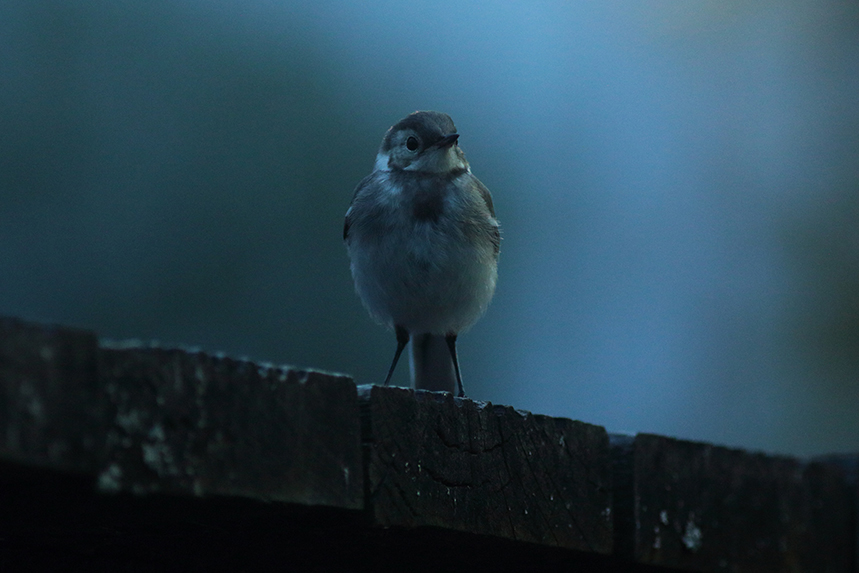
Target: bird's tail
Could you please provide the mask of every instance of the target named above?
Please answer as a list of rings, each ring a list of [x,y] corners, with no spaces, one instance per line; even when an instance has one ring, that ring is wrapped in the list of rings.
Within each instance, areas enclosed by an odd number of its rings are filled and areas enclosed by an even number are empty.
[[[445,336],[429,334],[419,334],[412,336],[410,346],[410,369],[412,382],[415,389],[422,389],[434,391],[446,391],[456,394],[457,384],[454,366]]]

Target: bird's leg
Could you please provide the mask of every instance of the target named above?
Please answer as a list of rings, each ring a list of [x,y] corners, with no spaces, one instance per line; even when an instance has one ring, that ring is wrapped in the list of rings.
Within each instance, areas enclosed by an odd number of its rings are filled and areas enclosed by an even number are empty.
[[[395,330],[397,341],[397,348],[391,365],[384,383],[384,386],[388,386],[401,354],[404,348],[409,341],[410,336],[407,330],[400,326],[396,326]]]
[[[446,340],[454,367],[458,389],[458,397],[462,398],[465,397],[458,361],[456,347],[457,334],[454,333],[446,335],[445,340]]]

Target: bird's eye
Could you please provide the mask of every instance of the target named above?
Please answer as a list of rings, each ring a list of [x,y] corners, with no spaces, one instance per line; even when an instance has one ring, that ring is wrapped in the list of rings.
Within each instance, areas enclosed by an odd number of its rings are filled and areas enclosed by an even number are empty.
[[[418,149],[419,145],[418,139],[410,135],[406,141],[406,146],[409,151],[414,151]]]

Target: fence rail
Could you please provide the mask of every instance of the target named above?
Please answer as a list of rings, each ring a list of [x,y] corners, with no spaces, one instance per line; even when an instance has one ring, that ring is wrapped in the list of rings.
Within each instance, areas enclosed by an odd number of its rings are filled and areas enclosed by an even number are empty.
[[[274,367],[197,352],[101,341],[91,332],[0,317],[0,568],[118,570],[508,571],[856,571],[857,535],[856,457],[798,460],[651,435],[612,436],[599,426],[436,393],[356,385],[346,376],[286,367]]]

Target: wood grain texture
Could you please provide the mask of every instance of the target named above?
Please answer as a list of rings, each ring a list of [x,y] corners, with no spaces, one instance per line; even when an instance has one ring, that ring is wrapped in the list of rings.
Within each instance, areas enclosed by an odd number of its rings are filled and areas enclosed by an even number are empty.
[[[697,571],[796,571],[847,572],[853,570],[854,492],[849,488],[842,469],[834,465],[755,453],[647,434],[639,434],[634,437],[612,438],[615,456],[628,456],[629,473],[615,471],[615,508],[619,518],[631,517],[634,523],[628,530],[628,543],[618,543],[618,551],[640,563]]]
[[[566,419],[537,416],[508,407],[455,398],[446,393],[435,393],[373,386],[359,388],[364,426],[367,502],[376,525],[406,527],[432,526],[598,553],[611,553],[612,543],[611,497],[608,438],[604,428]]]
[[[28,324],[17,319],[0,318],[0,461],[88,475],[103,493],[115,492],[242,496],[263,500],[356,509],[363,508],[363,477],[356,387],[348,377],[282,367],[271,367],[199,353],[128,345],[101,347],[93,333],[69,328]]]
[[[35,325],[12,318],[0,318],[0,459],[75,472],[94,472],[104,454],[103,442],[104,424],[101,416],[104,405],[97,378],[97,341],[94,333],[63,327]]]
[[[150,349],[104,349],[101,353],[101,383],[112,410],[110,428],[107,435],[108,454],[99,476],[99,486],[105,491],[149,492],[242,496],[275,501],[358,509],[364,506],[356,386],[346,377],[288,368],[262,367],[253,363],[176,350]]]

